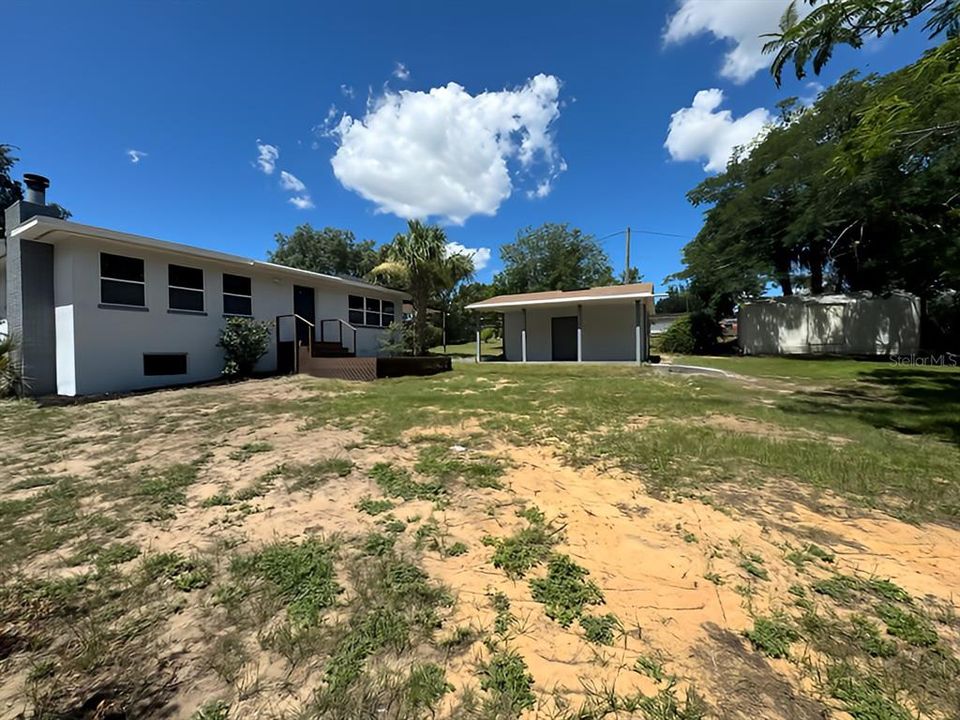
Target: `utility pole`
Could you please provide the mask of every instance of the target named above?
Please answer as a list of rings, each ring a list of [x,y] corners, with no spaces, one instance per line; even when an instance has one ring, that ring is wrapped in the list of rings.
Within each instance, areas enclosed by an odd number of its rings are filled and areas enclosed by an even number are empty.
[[[631,229],[628,225],[626,229],[625,239],[626,238],[625,264],[624,277],[624,284],[630,283],[631,277],[630,254],[631,236]]]

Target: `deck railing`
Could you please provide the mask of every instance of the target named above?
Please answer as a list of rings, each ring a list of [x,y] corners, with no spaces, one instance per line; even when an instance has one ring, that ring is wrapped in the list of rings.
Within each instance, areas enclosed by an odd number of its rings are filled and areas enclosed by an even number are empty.
[[[320,342],[334,342],[334,337],[341,346],[346,347],[343,342],[344,328],[352,332],[352,344],[349,349],[356,355],[357,351],[357,329],[347,322],[340,318],[331,318],[319,320],[320,336]],[[331,323],[336,323],[336,330],[327,332],[326,328]]]

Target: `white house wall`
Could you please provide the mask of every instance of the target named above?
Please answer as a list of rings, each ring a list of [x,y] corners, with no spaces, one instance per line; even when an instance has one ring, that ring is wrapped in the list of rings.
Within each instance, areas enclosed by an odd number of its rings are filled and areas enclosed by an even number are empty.
[[[293,285],[314,286],[316,297],[316,319],[347,318],[348,294],[381,296],[376,290],[331,288],[325,283],[316,283],[242,265],[224,263],[83,238],[57,241],[55,267],[68,269],[70,284],[56,271],[58,294],[63,287],[63,297],[57,296],[57,359],[74,356],[74,383],[70,388],[69,372],[64,373],[62,387],[58,377],[58,391],[62,394],[91,394],[204,381],[218,377],[223,367],[223,351],[215,345],[225,321],[222,302],[222,273],[251,277],[253,317],[273,323],[277,316],[293,313]],[[99,255],[100,251],[144,259],[146,310],[100,307]],[[168,286],[168,267],[170,263],[203,269],[205,314],[187,314],[169,311]],[[146,353],[187,353],[187,375],[144,376],[142,356]],[[375,354],[382,331],[373,329],[358,330],[358,355]],[[256,366],[258,371],[274,371],[277,367],[275,332],[271,330],[269,350]],[[353,333],[345,333],[344,344],[350,347]],[[74,326],[69,330],[67,318],[72,316]],[[382,294],[383,298],[397,300],[395,295]],[[72,354],[68,346],[72,339]]]
[[[582,357],[584,361],[631,361],[636,359],[635,332],[635,304],[631,301],[612,304],[583,304],[582,309]],[[527,308],[527,361],[552,361],[552,318],[577,316],[576,304],[569,306],[535,307]],[[508,361],[522,361],[521,342],[522,310],[504,312],[504,340],[505,356]],[[652,310],[651,303],[648,303],[648,311]]]

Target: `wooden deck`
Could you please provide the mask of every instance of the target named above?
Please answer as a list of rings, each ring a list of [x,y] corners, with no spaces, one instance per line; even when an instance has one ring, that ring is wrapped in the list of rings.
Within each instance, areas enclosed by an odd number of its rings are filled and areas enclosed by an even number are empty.
[[[430,357],[416,358],[410,357],[388,358],[366,357],[313,357],[308,347],[299,347],[299,372],[315,377],[357,381],[371,381],[380,378],[430,375],[452,370],[452,364],[449,357]]]

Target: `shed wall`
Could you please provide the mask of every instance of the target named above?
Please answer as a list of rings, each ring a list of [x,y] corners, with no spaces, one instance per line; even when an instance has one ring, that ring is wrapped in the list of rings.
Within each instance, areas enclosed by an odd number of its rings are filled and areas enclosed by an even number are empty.
[[[920,333],[920,310],[918,298],[903,294],[896,294],[888,297],[852,297],[790,298],[746,304],[740,308],[738,322],[740,347],[745,354],[828,354],[851,355],[893,355],[914,353],[919,349]]]

